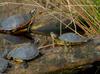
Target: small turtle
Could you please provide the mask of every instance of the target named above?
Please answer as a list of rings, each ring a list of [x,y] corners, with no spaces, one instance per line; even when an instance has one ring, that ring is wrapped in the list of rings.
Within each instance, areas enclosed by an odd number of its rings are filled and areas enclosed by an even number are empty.
[[[27,25],[30,21],[33,16],[33,15],[35,12],[35,10],[33,10],[29,13],[25,14],[21,14],[17,15],[19,14],[11,16],[3,20],[0,24],[0,32],[9,33],[14,32],[12,33],[17,32],[15,31],[23,28],[26,28]]]
[[[36,44],[32,44],[31,42],[27,43],[20,44],[17,46],[12,50],[8,53],[7,57],[8,59],[13,58],[14,61],[21,63],[25,61],[26,59],[26,61],[29,60],[33,59],[37,56],[39,55],[39,51],[35,45]]]
[[[5,72],[8,66],[9,62],[6,60],[2,58],[0,58],[0,73],[1,73]]]
[[[59,39],[63,41],[64,42],[65,42],[70,45],[80,44],[88,41],[88,38],[84,37],[74,33],[66,33],[62,34],[60,37],[59,35]]]

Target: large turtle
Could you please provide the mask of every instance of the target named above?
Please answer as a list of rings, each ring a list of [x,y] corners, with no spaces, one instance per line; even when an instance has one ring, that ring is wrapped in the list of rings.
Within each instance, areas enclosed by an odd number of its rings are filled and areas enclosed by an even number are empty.
[[[15,47],[15,48],[8,53],[7,57],[8,59],[13,58],[13,60],[20,63],[26,61],[24,60],[29,60],[33,59],[37,56],[39,55],[39,51],[36,45],[30,42],[26,42],[28,43],[19,44],[16,46]]]
[[[66,43],[68,45],[72,45],[84,43],[88,41],[89,39],[89,38],[82,36],[79,35],[75,33],[66,33],[62,34],[62,35],[58,37],[61,42],[62,43]]]
[[[26,28],[29,24],[31,21],[32,16],[33,17],[35,13],[35,9],[30,12],[26,14],[19,14],[11,16],[3,20],[0,24],[0,32],[7,33],[16,33],[16,31],[22,29],[22,28]]]

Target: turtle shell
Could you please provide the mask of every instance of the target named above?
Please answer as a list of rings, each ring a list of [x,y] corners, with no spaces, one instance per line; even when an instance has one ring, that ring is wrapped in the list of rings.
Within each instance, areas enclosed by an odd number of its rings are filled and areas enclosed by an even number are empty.
[[[0,58],[0,73],[4,72],[7,68],[8,66],[9,61],[8,63],[8,61],[2,58]]]
[[[87,42],[88,38],[84,37],[82,37],[74,33],[64,33],[66,34],[61,34],[63,35],[59,36],[59,39],[65,41],[65,42],[76,43],[80,43]]]
[[[35,45],[31,43],[23,43],[25,44],[20,44],[11,51],[9,52],[7,56],[10,58],[11,57],[17,61],[18,60],[30,60],[35,58],[39,53],[39,51]]]
[[[11,16],[7,17],[9,18],[3,19],[3,20],[0,24],[0,30],[4,30],[5,31],[6,30],[7,31],[16,29],[24,26],[28,24],[33,15],[34,12],[29,12],[31,13],[23,14],[19,14]]]
[[[28,42],[31,40],[27,38],[22,36],[17,36],[6,34],[0,34],[0,39],[3,39],[11,43],[15,44],[19,44],[23,43]]]

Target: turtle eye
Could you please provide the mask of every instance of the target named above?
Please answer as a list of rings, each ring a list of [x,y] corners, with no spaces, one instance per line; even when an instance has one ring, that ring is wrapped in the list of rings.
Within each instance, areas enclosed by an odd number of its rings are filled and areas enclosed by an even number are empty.
[[[29,12],[33,15],[36,13],[36,9],[34,9]]]

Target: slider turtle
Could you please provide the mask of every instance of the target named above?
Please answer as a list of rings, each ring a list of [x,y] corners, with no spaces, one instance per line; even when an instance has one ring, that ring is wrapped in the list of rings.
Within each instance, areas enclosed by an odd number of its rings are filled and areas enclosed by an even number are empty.
[[[64,44],[64,42],[68,44],[68,45],[72,45],[84,43],[88,41],[89,39],[89,38],[82,36],[79,35],[75,33],[65,33],[58,37],[59,38]]]

